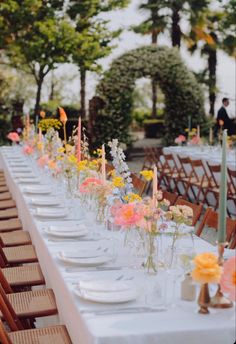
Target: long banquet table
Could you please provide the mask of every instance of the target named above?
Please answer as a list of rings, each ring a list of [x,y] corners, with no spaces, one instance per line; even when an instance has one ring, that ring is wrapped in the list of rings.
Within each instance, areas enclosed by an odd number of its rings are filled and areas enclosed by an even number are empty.
[[[72,340],[73,344],[168,344],[176,343],[187,344],[197,344],[201,343],[216,344],[232,344],[235,340],[235,308],[224,310],[212,310],[210,315],[201,315],[197,313],[197,302],[182,301],[178,298],[177,306],[163,311],[148,313],[143,312],[131,313],[111,313],[123,305],[109,305],[97,304],[80,299],[74,292],[74,283],[80,279],[113,278],[115,279],[121,275],[126,276],[131,276],[139,287],[140,292],[137,300],[127,303],[125,307],[143,306],[148,292],[147,283],[155,283],[155,277],[149,277],[141,270],[131,269],[127,264],[126,257],[127,253],[121,244],[115,241],[118,246],[117,259],[109,265],[121,267],[120,270],[103,271],[90,268],[74,268],[66,266],[58,260],[56,255],[59,250],[87,248],[97,244],[103,241],[75,241],[51,240],[44,232],[43,228],[54,221],[41,221],[33,215],[33,209],[29,201],[29,196],[23,192],[24,187],[14,175],[11,165],[11,153],[17,151],[21,155],[20,149],[4,147],[0,148],[0,168],[4,168],[8,186],[17,204],[19,215],[22,221],[24,229],[29,231],[38,256],[41,267],[46,280],[46,285],[54,290],[59,313],[59,321],[65,324]],[[42,176],[31,159],[22,156],[22,158],[28,165],[33,174],[40,176],[42,183],[53,185],[53,180]],[[217,249],[196,237],[195,247],[198,252],[215,251]],[[75,201],[75,211],[73,216],[85,216],[79,205],[79,201]],[[116,240],[115,233],[110,233],[105,241],[109,246],[112,242],[111,235],[112,234]],[[100,309],[111,310],[110,314],[96,315]],[[69,224],[69,221],[57,220],[55,224]],[[59,195],[60,189],[53,188],[53,193]],[[100,229],[105,239],[107,234],[105,229]]]

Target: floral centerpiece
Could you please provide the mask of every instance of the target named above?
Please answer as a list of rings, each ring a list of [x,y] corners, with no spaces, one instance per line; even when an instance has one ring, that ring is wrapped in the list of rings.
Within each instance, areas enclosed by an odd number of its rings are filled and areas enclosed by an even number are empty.
[[[180,147],[185,141],[186,143],[186,137],[184,135],[180,135],[175,139],[175,143],[179,145]]]

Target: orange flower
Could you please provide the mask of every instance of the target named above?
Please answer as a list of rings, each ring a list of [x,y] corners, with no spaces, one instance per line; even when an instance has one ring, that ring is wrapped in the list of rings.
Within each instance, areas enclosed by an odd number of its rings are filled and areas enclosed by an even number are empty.
[[[236,301],[236,257],[234,256],[233,256],[224,263],[223,268],[223,274],[220,283],[222,292],[224,292],[228,294],[230,299],[233,301]]]
[[[59,107],[60,120],[65,126],[65,124],[67,121],[67,116],[65,110],[61,107]]]
[[[192,278],[196,281],[202,283],[217,283],[220,281],[222,270],[218,263],[218,258],[212,253],[204,253],[197,255],[194,260],[195,269],[192,272]]]
[[[45,118],[46,114],[46,112],[44,111],[40,111],[40,116],[41,118]]]
[[[220,119],[219,121],[219,125],[222,126],[224,125],[224,121]]]

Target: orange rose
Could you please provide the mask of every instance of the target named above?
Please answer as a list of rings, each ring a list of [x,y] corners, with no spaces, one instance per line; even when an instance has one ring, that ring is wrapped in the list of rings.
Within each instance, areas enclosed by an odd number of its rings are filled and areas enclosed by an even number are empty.
[[[204,253],[197,255],[194,260],[195,269],[192,272],[192,278],[196,281],[202,283],[218,283],[220,280],[222,272],[222,268],[219,266],[218,262],[218,258],[212,253]]]
[[[41,118],[45,118],[46,114],[46,112],[44,111],[40,111],[40,116]]]
[[[63,108],[59,107],[60,120],[65,126],[65,124],[67,121],[67,116],[65,110]]]

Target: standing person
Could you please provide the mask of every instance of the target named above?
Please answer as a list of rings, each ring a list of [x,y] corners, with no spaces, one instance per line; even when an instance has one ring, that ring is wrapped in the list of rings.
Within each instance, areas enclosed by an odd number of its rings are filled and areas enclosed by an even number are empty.
[[[221,126],[223,130],[224,129],[228,129],[228,136],[233,135],[233,129],[234,125],[232,120],[229,117],[226,108],[228,107],[229,103],[229,99],[227,98],[223,98],[222,101],[222,106],[219,110],[217,116],[217,132]]]

